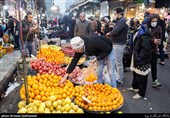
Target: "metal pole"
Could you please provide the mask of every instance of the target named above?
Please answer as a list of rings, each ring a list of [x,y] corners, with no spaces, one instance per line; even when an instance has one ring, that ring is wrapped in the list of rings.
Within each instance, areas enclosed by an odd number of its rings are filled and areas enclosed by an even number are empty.
[[[39,30],[39,21],[38,12],[39,14],[37,4],[37,0],[35,0],[35,9],[37,14],[37,18],[38,28]],[[40,38],[38,44],[39,42],[39,50],[41,53],[40,49],[41,51],[41,47]],[[39,36],[39,31],[37,35]]]
[[[27,74],[27,70],[26,59],[26,55],[24,49],[25,51],[23,38],[22,31],[22,23],[20,11],[20,0],[17,0],[18,6],[18,10],[19,20],[20,26],[19,24],[20,28],[19,30],[20,32],[20,39],[22,47],[22,57],[23,67],[24,73],[23,71],[24,81],[25,91],[26,101],[27,106],[29,103],[29,96],[28,87]]]

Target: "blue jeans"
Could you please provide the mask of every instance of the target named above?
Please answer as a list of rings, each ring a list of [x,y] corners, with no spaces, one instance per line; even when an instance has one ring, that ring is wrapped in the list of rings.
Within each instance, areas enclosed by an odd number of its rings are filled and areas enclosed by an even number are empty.
[[[98,78],[97,82],[99,83],[103,83],[104,82],[103,77],[103,71],[105,64],[105,62],[107,67],[109,78],[110,78],[111,86],[113,87],[117,87],[115,73],[115,61],[114,54],[114,50],[112,49],[111,53],[104,59],[97,62],[97,72]]]
[[[123,84],[124,71],[123,62],[123,55],[125,47],[125,45],[113,45],[114,53],[115,55],[116,69],[117,74],[115,75],[117,75],[116,78],[117,76],[116,80],[121,83]]]
[[[29,42],[24,42],[24,48],[26,53],[30,55],[29,56],[30,58],[32,53],[35,57],[36,55],[35,45],[34,41],[27,41]],[[19,41],[20,45],[20,50],[22,53],[22,48],[21,41]]]

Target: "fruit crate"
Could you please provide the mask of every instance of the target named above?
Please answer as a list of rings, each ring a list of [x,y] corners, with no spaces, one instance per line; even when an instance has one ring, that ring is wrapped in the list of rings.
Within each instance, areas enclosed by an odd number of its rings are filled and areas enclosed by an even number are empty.
[[[14,46],[6,46],[2,48],[7,50],[5,51],[8,53],[12,53],[14,49]]]

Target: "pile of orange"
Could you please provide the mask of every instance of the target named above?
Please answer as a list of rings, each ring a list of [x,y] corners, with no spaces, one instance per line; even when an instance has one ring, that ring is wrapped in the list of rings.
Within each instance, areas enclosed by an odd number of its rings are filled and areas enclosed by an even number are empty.
[[[49,47],[50,48],[43,48],[39,51],[37,56],[35,57],[39,58],[43,58],[48,62],[57,64],[61,64],[65,63],[65,55],[62,51],[58,51],[54,49]]]
[[[95,82],[93,81],[97,80],[97,75],[95,75],[91,73],[92,74],[88,74],[90,75],[84,79],[88,82]]]
[[[109,85],[105,84],[96,84],[92,85],[76,86],[75,89],[76,93],[75,94],[76,98],[74,100],[77,105],[83,108],[87,109],[91,111],[107,111],[114,110],[118,108],[123,104],[124,100],[123,96],[117,88],[113,88]],[[82,99],[82,96],[86,97],[87,99],[91,101],[91,103],[89,103],[86,101]]]
[[[67,79],[66,83],[59,86],[59,81],[61,80],[61,76],[56,76],[53,74],[50,75],[48,74],[41,75],[37,74],[37,76],[27,76],[28,84],[29,98],[29,102],[33,102],[33,100],[39,100],[43,102],[47,100],[51,96],[55,96],[57,100],[59,100],[63,99],[68,98],[72,99],[75,94],[75,89],[73,84],[68,80]],[[25,89],[23,84],[20,91],[20,95],[21,99],[26,100],[25,93]]]

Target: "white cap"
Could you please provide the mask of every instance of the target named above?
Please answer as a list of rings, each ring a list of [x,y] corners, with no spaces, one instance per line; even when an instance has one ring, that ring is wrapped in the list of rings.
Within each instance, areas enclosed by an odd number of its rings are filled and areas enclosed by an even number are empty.
[[[83,49],[84,45],[84,40],[81,38],[77,36],[77,37],[72,38],[71,41],[71,45],[74,50]]]

